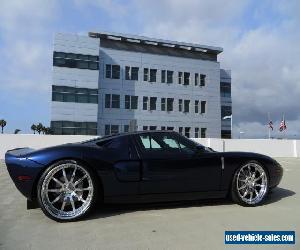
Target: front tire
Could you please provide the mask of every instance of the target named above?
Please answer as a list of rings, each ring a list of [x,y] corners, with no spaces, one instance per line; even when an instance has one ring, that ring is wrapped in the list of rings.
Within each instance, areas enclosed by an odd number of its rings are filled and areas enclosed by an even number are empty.
[[[63,160],[65,161],[60,161],[52,165],[44,172],[39,181],[37,187],[38,201],[42,210],[46,216],[56,221],[62,222],[78,220],[88,215],[95,205],[98,191],[96,179],[88,168],[76,161],[72,160]]]
[[[254,161],[250,161],[244,165],[239,168],[236,172],[233,179],[231,190],[231,194],[233,201],[243,206],[256,206],[262,203],[266,196],[269,190],[269,181],[267,173],[263,166],[261,166],[258,162]]]

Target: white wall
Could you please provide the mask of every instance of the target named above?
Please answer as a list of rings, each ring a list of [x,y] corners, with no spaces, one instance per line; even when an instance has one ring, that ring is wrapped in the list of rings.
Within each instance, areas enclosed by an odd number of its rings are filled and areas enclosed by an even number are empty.
[[[4,159],[5,153],[8,150],[16,148],[24,147],[28,147],[36,149],[52,146],[66,143],[77,142],[87,140],[93,138],[93,136],[70,135],[37,135],[39,134],[34,135],[26,134],[22,135],[8,134],[1,134],[0,137],[0,159]]]
[[[217,151],[247,151],[260,153],[275,157],[300,157],[300,140],[279,140],[257,139],[225,139],[227,140],[211,138],[198,138],[194,140]],[[0,159],[3,159],[6,151],[12,149],[20,147],[30,147],[36,149],[67,143],[78,142],[94,138],[94,136],[66,135],[28,135],[0,134]]]
[[[204,145],[212,148],[218,151],[246,151],[259,153],[274,157],[300,157],[300,140],[276,140],[270,139],[272,140],[266,139],[209,139],[211,138],[205,139],[198,139],[198,138],[194,140]]]

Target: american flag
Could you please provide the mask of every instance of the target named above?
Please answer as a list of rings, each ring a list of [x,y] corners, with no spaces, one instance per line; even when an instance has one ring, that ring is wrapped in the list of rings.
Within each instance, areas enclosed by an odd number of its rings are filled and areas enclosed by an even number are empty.
[[[273,122],[270,120],[268,124],[269,128],[273,130]]]
[[[286,122],[285,124],[285,119],[283,118],[280,124],[279,131],[281,131],[281,132],[287,129]]]

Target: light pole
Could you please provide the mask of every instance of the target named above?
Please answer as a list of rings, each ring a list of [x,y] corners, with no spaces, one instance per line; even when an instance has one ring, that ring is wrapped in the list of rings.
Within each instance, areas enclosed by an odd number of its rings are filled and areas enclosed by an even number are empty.
[[[241,138],[241,134],[242,134],[246,133],[242,131],[239,131],[239,140]]]
[[[232,114],[228,116],[224,116],[222,119],[224,120],[229,119],[231,120],[231,140],[233,137],[233,123]]]

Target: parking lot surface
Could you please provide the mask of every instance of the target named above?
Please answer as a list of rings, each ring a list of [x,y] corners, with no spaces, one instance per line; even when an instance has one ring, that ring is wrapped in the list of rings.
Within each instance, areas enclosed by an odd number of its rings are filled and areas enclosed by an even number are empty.
[[[258,207],[242,207],[226,200],[201,201],[177,203],[138,205],[107,205],[100,209],[83,221],[68,223],[57,223],[47,218],[40,209],[26,210],[26,200],[17,190],[9,176],[3,161],[0,161],[0,249],[36,249],[40,250],[53,249],[185,249],[269,249],[300,249],[299,239],[300,225],[300,159],[283,158],[278,159],[284,168],[284,176],[280,185],[267,198],[266,202]],[[224,245],[224,234],[224,230],[296,230],[296,245]]]

